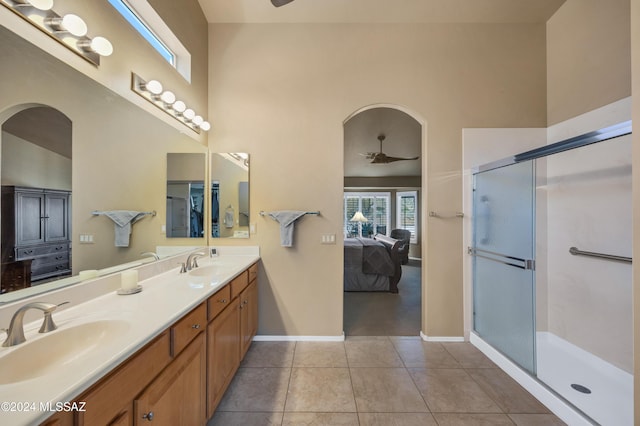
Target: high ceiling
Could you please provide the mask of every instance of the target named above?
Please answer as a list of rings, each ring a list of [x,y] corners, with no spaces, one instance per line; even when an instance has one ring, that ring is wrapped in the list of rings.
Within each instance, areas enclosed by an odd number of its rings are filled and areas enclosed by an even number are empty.
[[[277,8],[272,5],[270,0],[199,0],[201,7],[210,23],[425,23],[429,22],[438,23],[535,23],[546,22],[566,0],[296,0],[287,5]]]

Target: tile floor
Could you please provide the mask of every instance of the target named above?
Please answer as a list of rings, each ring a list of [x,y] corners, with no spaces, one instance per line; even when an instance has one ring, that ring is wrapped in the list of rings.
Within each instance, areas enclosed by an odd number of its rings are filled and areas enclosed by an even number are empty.
[[[350,337],[344,342],[254,342],[208,426],[317,425],[405,426],[502,425],[564,425],[561,421],[474,347],[468,343],[446,343],[424,342],[417,337]]]

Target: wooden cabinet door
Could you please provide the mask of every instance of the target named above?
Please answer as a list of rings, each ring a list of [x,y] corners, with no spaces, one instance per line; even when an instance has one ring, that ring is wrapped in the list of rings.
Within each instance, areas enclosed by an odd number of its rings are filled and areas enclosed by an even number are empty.
[[[243,358],[247,351],[257,331],[257,281],[253,280],[249,285],[241,294],[239,298],[240,302],[241,318],[240,322],[241,326],[241,335],[240,358]]]
[[[239,365],[240,330],[239,299],[236,298],[210,323],[207,329],[208,388],[207,393],[207,417],[211,418],[226,388],[231,381]]]
[[[45,219],[44,223],[45,227],[45,241],[49,242],[64,241],[69,240],[69,194],[62,192],[51,192],[45,194]]]
[[[205,336],[202,332],[146,389],[134,402],[134,425],[144,425],[151,421],[155,425],[166,425],[170,426],[183,425],[191,425],[196,426],[205,424],[205,397],[206,387],[205,383],[206,355]]]
[[[22,245],[39,244],[45,242],[44,228],[45,212],[45,197],[43,191],[25,191],[23,192],[16,192],[16,245],[20,246]]]

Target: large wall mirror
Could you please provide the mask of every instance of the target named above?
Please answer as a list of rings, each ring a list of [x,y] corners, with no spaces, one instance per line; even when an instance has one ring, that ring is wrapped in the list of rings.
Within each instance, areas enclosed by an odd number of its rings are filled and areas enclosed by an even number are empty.
[[[204,224],[205,204],[205,163],[206,155],[198,153],[168,153],[167,158],[167,184],[166,207],[166,237],[171,238],[205,238]]]
[[[249,155],[245,153],[212,153],[210,165],[211,187],[211,211],[211,238],[249,238],[250,221],[249,212]]]
[[[98,270],[100,274],[154,260],[142,254],[155,251],[158,246],[203,246],[208,242],[201,228],[200,238],[168,239],[162,231],[166,222],[165,209],[167,153],[178,152],[199,154],[202,172],[196,180],[201,181],[201,199],[205,199],[204,176],[206,148],[189,136],[190,129],[179,130],[108,89],[0,25],[0,70],[3,76],[0,80],[0,145],[2,152],[1,168],[3,191],[2,207],[3,273],[11,268],[15,277],[31,263],[29,271],[34,278],[21,289],[15,288],[0,295],[0,304],[75,283],[80,272]],[[154,215],[146,215],[134,224],[126,246],[118,245],[114,221],[93,211],[114,211],[158,212]],[[20,235],[4,229],[4,221],[17,213],[32,225],[21,228]],[[73,256],[49,256],[47,244],[52,244]],[[21,196],[25,208],[21,212],[7,200]],[[23,260],[22,264],[3,265]],[[4,274],[0,279],[0,287],[5,281]],[[16,247],[26,250],[17,254]],[[191,193],[197,190],[193,183]],[[5,251],[14,253],[11,258]]]

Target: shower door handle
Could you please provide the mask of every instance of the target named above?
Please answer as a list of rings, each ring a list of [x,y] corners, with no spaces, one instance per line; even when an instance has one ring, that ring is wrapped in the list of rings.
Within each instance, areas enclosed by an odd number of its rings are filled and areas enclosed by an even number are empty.
[[[469,255],[489,260],[525,270],[535,270],[535,260],[531,259],[524,259],[504,254],[477,248],[475,247],[468,247],[467,251]]]

